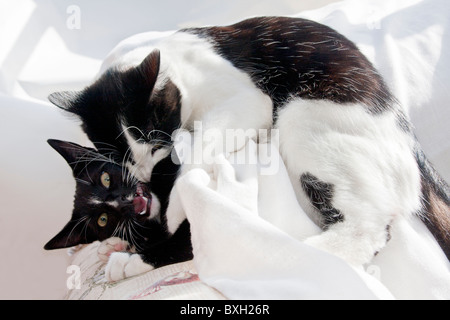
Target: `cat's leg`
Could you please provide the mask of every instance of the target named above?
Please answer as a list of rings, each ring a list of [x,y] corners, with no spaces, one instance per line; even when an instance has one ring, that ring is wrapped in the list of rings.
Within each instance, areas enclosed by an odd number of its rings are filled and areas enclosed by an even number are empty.
[[[389,228],[392,221],[399,212],[395,212],[394,208],[383,208],[372,202],[371,198],[364,198],[356,191],[347,190],[323,181],[309,173],[303,173],[300,178],[300,183],[303,192],[309,201],[310,210],[315,211],[319,216],[320,224],[325,231],[319,235],[308,238],[305,243],[336,255],[355,265],[362,264],[370,261],[377,252],[383,248],[390,237]],[[374,192],[378,192],[382,185],[372,185]]]
[[[412,151],[414,141],[402,128],[394,112],[386,111],[382,114],[372,115],[359,105],[342,105],[324,101],[304,101],[298,100],[291,102],[279,111],[276,127],[279,131],[281,154],[288,170],[300,204],[324,229],[324,233],[305,240],[311,245],[337,255],[352,264],[358,265],[369,262],[376,253],[383,248],[389,236],[388,232],[390,223],[398,215],[407,215],[417,211],[420,207],[420,175]]]

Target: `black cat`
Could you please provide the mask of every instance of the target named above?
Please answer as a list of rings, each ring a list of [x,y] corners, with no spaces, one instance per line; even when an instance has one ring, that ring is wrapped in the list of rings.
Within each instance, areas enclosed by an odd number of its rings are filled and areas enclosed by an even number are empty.
[[[160,162],[153,172],[151,184],[145,184],[138,181],[130,175],[127,169],[114,162],[112,158],[101,154],[95,149],[81,146],[74,143],[56,140],[48,140],[49,144],[62,155],[72,169],[76,184],[76,189],[72,217],[63,229],[43,247],[47,250],[63,248],[105,239],[112,237],[119,237],[128,242],[131,250],[139,254],[142,260],[151,266],[156,267],[192,259],[192,251],[189,227],[187,220],[174,236],[169,238],[165,228],[166,222],[165,212],[167,208],[169,194],[174,182],[178,168],[170,159]]]

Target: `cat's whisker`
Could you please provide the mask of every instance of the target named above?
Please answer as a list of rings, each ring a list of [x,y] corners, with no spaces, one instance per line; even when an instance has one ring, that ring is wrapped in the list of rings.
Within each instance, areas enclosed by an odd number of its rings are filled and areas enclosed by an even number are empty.
[[[169,145],[173,144],[171,142],[159,137],[156,137],[149,140],[152,144],[153,142],[162,143],[168,145]]]
[[[91,183],[82,179],[75,177],[75,180],[86,185],[91,185]]]
[[[131,130],[129,129],[133,129],[137,130],[144,139],[146,138],[145,134],[142,131],[142,130],[135,126],[127,126],[129,127],[124,127],[122,131],[120,133],[116,138],[116,139],[118,138],[125,133],[125,132]]]
[[[131,226],[134,231],[139,237],[144,238],[145,238],[142,234],[138,232],[138,231],[135,227],[134,225],[136,224],[141,227],[144,227],[136,221],[135,220],[131,220]]]
[[[148,135],[149,141],[150,139],[151,141],[150,136],[155,133],[159,134],[163,134],[167,136],[168,138],[172,139],[172,135],[171,135],[168,133],[164,131],[155,129],[153,130],[151,130]]]
[[[116,146],[112,144],[107,143],[99,141],[93,141],[93,144],[96,145],[104,145],[112,148],[109,149],[113,150],[117,150]]]
[[[130,220],[128,220],[127,223],[127,229],[126,229],[129,240],[129,241],[131,245],[132,246],[136,247],[134,239],[133,234],[130,228]]]
[[[67,246],[67,244],[72,234],[79,224],[88,219],[90,217],[88,216],[84,216],[82,217],[77,220],[74,220],[78,222],[72,227],[72,228],[66,239],[66,241],[65,245]]]
[[[120,226],[120,223],[118,223],[115,228],[113,232],[110,237],[114,237],[117,236]]]
[[[83,171],[86,171],[88,176],[92,183],[93,183],[93,181],[89,174],[87,167],[93,162],[97,162],[95,161],[117,164],[113,161],[111,161],[112,159],[98,153],[93,152],[95,151],[90,151],[86,150],[84,154],[79,156],[75,162],[71,162],[68,164],[73,164],[75,168],[80,164],[84,162],[84,166]]]
[[[134,220],[129,220],[128,226],[131,240],[133,244],[138,251],[142,250],[142,248],[139,244],[139,240],[138,242],[134,237],[133,231],[137,233],[137,235],[141,238],[145,238],[141,235],[140,235],[134,227],[133,224]]]
[[[88,227],[91,221],[91,217],[88,218],[90,219],[87,219],[86,218],[85,223],[80,233],[80,234],[83,233],[83,229],[84,230],[84,234],[86,242],[88,241],[87,237],[87,233]]]
[[[102,154],[95,151],[91,150],[82,149],[84,153],[79,155],[77,158],[83,158],[87,156],[88,155],[93,155],[93,158],[97,158],[95,159],[102,158],[108,161],[108,157],[107,157]],[[78,151],[82,150],[78,147],[74,146],[72,148],[70,147],[65,147],[65,149],[70,150]]]
[[[125,219],[120,225],[119,232],[119,238],[120,238],[125,241],[128,241],[125,233],[125,221],[126,223]]]
[[[131,153],[131,147],[128,147],[128,149],[126,151],[122,161],[122,181],[125,182],[127,177],[129,173],[127,170],[126,162],[127,163],[132,154]],[[128,174],[126,175],[125,176],[125,171]]]

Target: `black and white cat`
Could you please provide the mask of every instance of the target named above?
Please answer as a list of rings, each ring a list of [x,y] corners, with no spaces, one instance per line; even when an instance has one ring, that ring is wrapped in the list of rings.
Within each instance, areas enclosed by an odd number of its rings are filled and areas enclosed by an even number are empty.
[[[82,127],[94,144],[108,143],[115,146],[119,158],[140,181],[148,182],[156,164],[171,153],[171,133],[178,128],[193,130],[195,121],[201,121],[203,131],[214,129],[224,133],[227,129],[241,129],[245,132],[256,132],[249,129],[279,129],[279,150],[288,170],[301,205],[325,229],[321,235],[306,239],[306,243],[337,255],[352,264],[367,263],[389,240],[389,226],[397,216],[420,215],[433,233],[448,257],[450,257],[450,219],[448,187],[438,176],[423,154],[412,132],[410,123],[379,74],[353,43],[329,27],[304,19],[280,17],[263,17],[249,19],[230,26],[185,29],[152,42],[146,42],[120,57],[91,85],[79,92],[61,92],[50,95],[49,100],[56,105],[77,115],[82,121]],[[170,205],[167,213],[169,232],[174,233],[184,218],[180,210],[171,210]],[[222,152],[234,152],[237,146],[197,135],[199,144],[211,143],[223,146]]]
[[[99,248],[99,256],[106,260],[111,253],[118,251],[131,251],[136,253],[132,262],[126,270],[126,275],[131,276],[144,271],[169,264],[188,260],[192,258],[189,226],[187,221],[177,230],[176,235],[169,238],[165,228],[168,198],[176,176],[178,167],[169,159],[159,162],[153,171],[151,186],[151,192],[149,185],[139,182],[128,173],[126,169],[94,149],[81,146],[75,143],[51,139],[47,141],[57,152],[61,154],[70,166],[76,182],[76,188],[72,217],[62,230],[43,247],[48,250],[70,247],[80,244],[90,243],[97,240],[103,241]],[[123,277],[123,269],[118,270],[111,264],[107,264],[106,269],[106,277],[111,280],[117,280]],[[121,255],[127,257],[127,252]]]

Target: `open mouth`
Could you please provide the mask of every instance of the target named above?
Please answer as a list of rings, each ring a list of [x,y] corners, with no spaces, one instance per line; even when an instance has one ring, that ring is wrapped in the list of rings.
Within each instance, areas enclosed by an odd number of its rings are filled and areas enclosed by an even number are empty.
[[[139,216],[150,216],[151,210],[152,201],[152,197],[146,185],[142,183],[139,182],[136,187],[135,196],[133,200],[133,204],[135,213]]]

